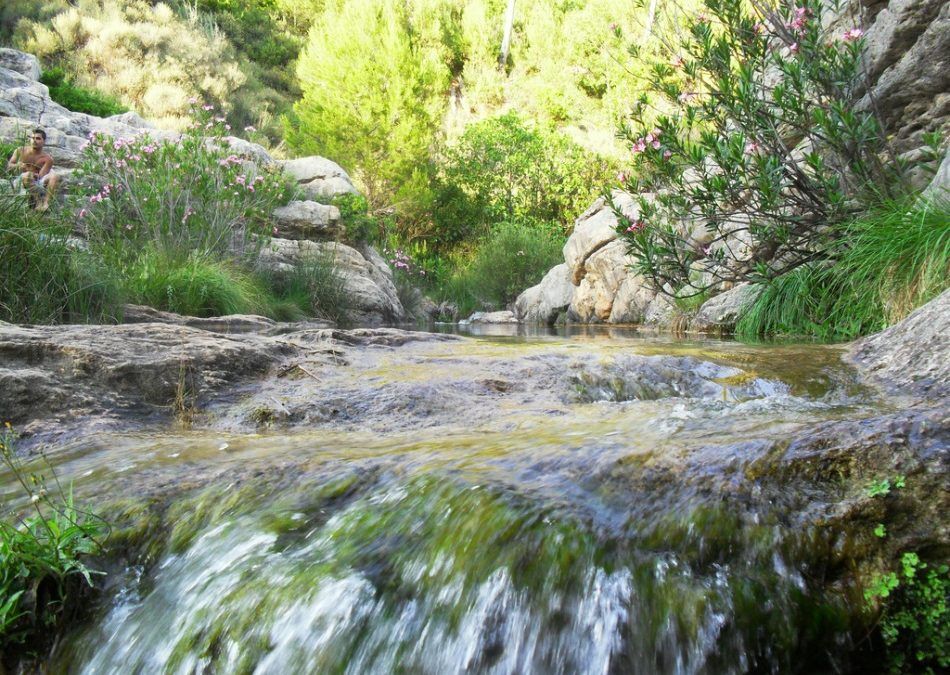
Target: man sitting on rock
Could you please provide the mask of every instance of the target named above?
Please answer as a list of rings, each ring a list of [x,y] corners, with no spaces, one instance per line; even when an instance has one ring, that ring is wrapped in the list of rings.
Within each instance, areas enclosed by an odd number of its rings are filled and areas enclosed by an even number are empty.
[[[37,211],[46,211],[49,207],[50,200],[54,195],[59,182],[59,177],[52,171],[53,159],[44,149],[47,134],[41,129],[34,129],[32,136],[32,143],[14,151],[7,164],[7,169],[21,172],[21,184],[31,195]]]

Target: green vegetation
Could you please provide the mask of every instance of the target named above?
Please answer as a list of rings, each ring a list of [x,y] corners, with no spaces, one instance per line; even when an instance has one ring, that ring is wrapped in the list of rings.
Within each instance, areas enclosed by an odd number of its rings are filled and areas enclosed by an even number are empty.
[[[522,223],[512,222],[499,224],[479,242],[473,254],[459,269],[446,280],[440,289],[440,297],[456,303],[463,316],[476,309],[501,309],[508,305],[525,289],[538,283],[546,272],[560,261],[564,241],[560,235]]]
[[[70,245],[71,227],[62,221],[41,217],[27,208],[25,195],[0,194],[0,321],[44,324],[61,322],[110,320],[118,305],[118,290],[98,259],[82,250]]]
[[[75,112],[81,112],[101,117],[106,117],[126,112],[128,108],[120,104],[116,99],[102,93],[75,85],[68,79],[64,70],[58,66],[43,72],[40,81],[48,86],[50,97],[56,102],[68,109]]]
[[[0,432],[0,460],[22,489],[21,497],[25,504],[5,505],[9,510],[0,521],[0,653],[10,654],[10,648],[33,649],[49,642],[52,631],[67,617],[78,610],[78,600],[82,592],[82,582],[91,587],[93,571],[87,567],[84,559],[101,551],[101,541],[109,531],[105,522],[75,505],[71,490],[65,493],[56,480],[49,486],[41,474],[29,472],[15,452],[15,436],[8,423]]]
[[[915,551],[905,551],[900,558],[900,569],[877,574],[865,588],[864,599],[869,609],[879,613],[878,627],[887,652],[889,670],[893,673],[918,672],[931,674],[946,671],[950,666],[950,566],[945,564],[927,565]],[[892,481],[886,478],[875,481],[868,487],[868,496],[885,499],[893,489],[902,489],[905,485],[905,477],[899,476]],[[875,529],[875,536],[883,539],[888,536],[883,524],[879,524]]]
[[[737,334],[747,338],[776,334],[811,335],[824,339],[845,340],[880,330],[896,322],[944,290],[950,277],[950,205],[898,200],[880,207],[842,227],[842,236],[835,244],[833,261],[807,264],[764,285],[762,292],[738,323]]]

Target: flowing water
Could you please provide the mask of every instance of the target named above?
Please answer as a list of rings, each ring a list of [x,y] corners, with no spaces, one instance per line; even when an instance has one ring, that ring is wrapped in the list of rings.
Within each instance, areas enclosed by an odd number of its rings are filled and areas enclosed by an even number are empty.
[[[201,430],[102,435],[73,442],[53,454],[61,479],[74,480],[80,497],[108,507],[116,526],[108,583],[95,612],[60,644],[49,665],[52,673],[687,673],[820,672],[850,668],[855,589],[828,581],[839,541],[811,523],[810,509],[830,498],[824,491],[808,495],[758,471],[789,439],[823,421],[868,418],[883,405],[855,383],[835,348],[816,346],[747,346],[726,342],[678,342],[617,334],[482,338],[365,349],[346,365],[299,381],[315,388],[307,405],[339,399],[332,420],[250,433],[237,422],[263,393],[218,402]]]

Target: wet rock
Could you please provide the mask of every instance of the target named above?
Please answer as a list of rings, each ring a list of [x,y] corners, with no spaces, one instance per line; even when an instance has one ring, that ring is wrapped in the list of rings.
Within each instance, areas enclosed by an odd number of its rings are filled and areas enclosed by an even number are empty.
[[[128,304],[123,306],[123,323],[160,323],[184,326],[223,334],[261,332],[273,330],[277,324],[269,318],[253,315],[233,315],[205,318],[180,315],[172,312],[166,312],[145,306]]]
[[[503,324],[518,323],[518,320],[513,311],[507,310],[488,312],[475,312],[469,318],[458,322],[461,324]]]
[[[867,379],[891,393],[906,394],[916,398],[937,399],[950,397],[950,351],[947,337],[950,333],[950,289],[916,310],[900,322],[881,332],[857,341],[850,348],[846,360],[856,365]]]
[[[26,327],[0,323],[0,414],[27,434],[41,436],[83,423],[101,424],[103,418],[138,417],[156,414],[163,419],[243,378],[261,375],[290,349],[280,340],[250,336],[230,337],[188,327],[156,323],[111,326],[70,326]]]

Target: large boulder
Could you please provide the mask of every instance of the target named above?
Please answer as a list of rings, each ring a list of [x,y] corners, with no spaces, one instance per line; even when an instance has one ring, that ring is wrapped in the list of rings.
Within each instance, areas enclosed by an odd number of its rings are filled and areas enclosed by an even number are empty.
[[[276,229],[276,236],[287,239],[299,239],[322,240],[332,239],[338,236],[340,232],[340,211],[336,206],[326,205],[311,201],[292,201],[286,205],[279,207],[273,211],[273,222]]]
[[[359,194],[348,175],[337,163],[323,157],[311,156],[280,162],[285,173],[295,180],[308,199],[321,200],[325,201],[334,197],[346,194]]]
[[[950,333],[950,289],[918,309],[902,321],[881,332],[852,343],[845,359],[857,366],[868,379],[888,391],[928,399],[938,399],[950,396],[950,350],[947,337]]]
[[[387,322],[399,322],[405,318],[405,313],[394,284],[391,271],[382,258],[370,247],[366,247],[365,253],[338,242],[321,242],[275,238],[261,251],[260,263],[264,268],[280,273],[288,273],[311,260],[332,265],[346,294],[352,321],[376,324]]]
[[[34,55],[25,53],[17,50],[6,48],[0,48],[0,69],[12,71],[24,76],[30,80],[39,81],[41,74],[41,68],[38,59]]]
[[[704,302],[690,322],[690,329],[697,332],[705,333],[728,334],[733,332],[738,321],[745,309],[756,299],[760,290],[758,286],[746,283],[742,283]]]
[[[571,281],[571,272],[569,267],[565,262],[554,267],[545,275],[540,283],[524,291],[516,300],[514,306],[514,313],[519,320],[531,323],[540,323],[553,324],[567,309],[571,303],[575,289]]]

